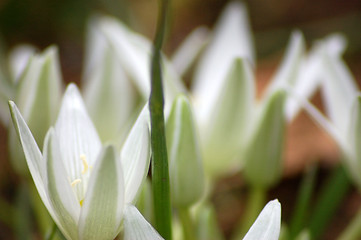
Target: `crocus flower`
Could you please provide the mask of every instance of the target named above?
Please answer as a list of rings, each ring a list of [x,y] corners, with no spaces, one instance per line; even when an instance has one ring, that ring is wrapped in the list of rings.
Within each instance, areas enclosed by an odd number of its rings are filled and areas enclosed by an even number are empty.
[[[13,122],[21,142],[29,169],[40,196],[53,219],[65,237],[70,240],[113,239],[117,236],[122,227],[122,220],[124,219],[124,231],[125,239],[161,239],[154,229],[148,224],[132,205],[149,167],[150,152],[149,137],[149,113],[146,105],[138,118],[119,153],[113,145],[107,144],[103,146],[92,122],[87,113],[78,89],[74,84],[70,84],[65,92],[58,118],[54,127],[50,128],[44,141],[43,153],[42,154],[24,119],[13,102],[9,103]],[[138,229],[139,234],[134,234],[134,229]]]

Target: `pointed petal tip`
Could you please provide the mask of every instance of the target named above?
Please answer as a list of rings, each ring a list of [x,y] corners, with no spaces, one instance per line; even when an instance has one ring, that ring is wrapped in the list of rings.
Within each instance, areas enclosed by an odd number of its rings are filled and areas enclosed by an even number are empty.
[[[12,112],[12,109],[16,107],[16,105],[13,101],[9,100],[8,103],[10,109]]]
[[[266,205],[271,205],[278,208],[281,208],[281,204],[278,199],[275,199],[271,201]]]
[[[76,84],[72,82],[70,83],[69,83],[66,89],[65,94],[76,93],[80,93],[78,88]]]

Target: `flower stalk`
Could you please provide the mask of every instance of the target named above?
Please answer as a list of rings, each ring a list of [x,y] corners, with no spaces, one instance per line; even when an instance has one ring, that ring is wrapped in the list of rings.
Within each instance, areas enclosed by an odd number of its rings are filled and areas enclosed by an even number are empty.
[[[164,110],[164,98],[162,82],[161,52],[166,28],[166,24],[169,0],[161,0],[159,6],[158,24],[155,38],[153,48],[151,66],[151,89],[150,100],[151,132],[152,162],[152,185],[154,208],[155,222],[155,226],[158,232],[166,239],[171,239],[171,215],[170,192],[168,161],[165,135]]]

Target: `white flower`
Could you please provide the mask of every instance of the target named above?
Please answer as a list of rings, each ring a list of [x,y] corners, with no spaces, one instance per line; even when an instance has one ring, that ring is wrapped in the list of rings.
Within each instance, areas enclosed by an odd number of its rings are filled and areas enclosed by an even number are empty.
[[[322,114],[308,101],[298,94],[297,90],[290,89],[291,94],[307,111],[335,140],[341,149],[344,156],[345,164],[356,184],[361,188],[361,163],[360,158],[361,154],[360,150],[361,140],[359,132],[361,128],[361,98],[359,90],[356,83],[341,56],[345,48],[345,39],[340,35],[333,34],[324,40],[319,42],[317,46],[318,50],[319,67],[316,76],[318,77],[314,80],[321,84],[321,92],[325,103],[326,117]]]
[[[15,93],[13,97],[7,99],[11,99],[17,102],[19,108],[22,113],[24,118],[28,125],[32,130],[33,135],[38,144],[42,147],[44,138],[49,127],[55,122],[58,111],[60,105],[62,89],[62,83],[60,69],[60,65],[58,61],[58,52],[56,47],[51,46],[39,54],[32,54],[31,49],[26,52],[19,52],[17,56],[12,58],[11,65],[14,69],[14,75],[19,76],[14,80],[13,89]],[[9,151],[12,163],[17,172],[23,174],[27,174],[28,172],[18,139],[13,127],[9,128]]]
[[[54,127],[51,127],[46,136],[44,143],[43,153],[41,153],[31,133],[19,111],[13,102],[9,103],[14,124],[20,139],[28,165],[30,171],[39,194],[50,214],[65,237],[72,240],[109,239],[114,239],[121,229],[123,214],[128,212],[133,213],[129,216],[132,220],[136,217],[142,226],[144,219],[139,214],[135,214],[132,205],[149,167],[150,150],[149,139],[149,113],[146,105],[138,118],[124,144],[120,153],[116,153],[116,148],[111,145],[102,146],[100,139],[86,111],[78,89],[74,84],[70,84],[64,95],[59,115]],[[160,239],[157,233],[152,229],[148,239]],[[146,239],[134,236],[127,239]],[[124,232],[133,230],[125,228]],[[139,228],[140,232],[147,230]],[[123,218],[128,219],[126,213]]]

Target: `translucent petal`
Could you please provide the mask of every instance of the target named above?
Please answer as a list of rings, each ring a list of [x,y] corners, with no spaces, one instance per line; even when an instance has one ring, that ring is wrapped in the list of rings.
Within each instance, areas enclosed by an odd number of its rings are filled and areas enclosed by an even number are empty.
[[[259,215],[256,220],[247,233],[243,240],[278,240],[280,231],[281,217],[281,206],[278,200],[273,200],[267,204]]]
[[[150,89],[150,81],[149,68],[150,64],[149,59],[151,48],[150,42],[144,39],[140,39],[142,40],[134,43],[131,39],[136,37],[129,36],[131,31],[125,26],[116,20],[111,18],[102,18],[100,22],[99,21],[101,31],[103,32],[113,46],[114,51],[118,54],[119,58],[122,63],[122,65],[125,69],[132,77],[141,92],[143,96],[148,96]]]
[[[147,39],[139,34],[133,32],[120,22],[111,18],[102,18],[99,22],[100,28],[112,46],[126,72],[132,79],[145,100],[149,99],[150,89],[150,77],[149,70],[152,43]],[[177,93],[186,91],[177,73],[173,68],[172,64],[163,56],[163,70],[164,82],[165,104],[165,111],[168,112],[172,102]]]
[[[321,82],[322,78],[322,71],[319,70],[322,68],[322,56],[320,46],[316,44],[311,50],[308,56],[303,57],[300,63],[298,72],[296,80],[292,86],[294,92],[299,96],[306,99],[310,98],[315,92],[319,86]],[[291,97],[287,99],[286,108],[286,116],[288,121],[292,121],[297,115],[300,110],[301,106],[296,100]]]
[[[304,55],[304,50],[305,46],[304,40],[302,35],[300,31],[296,31],[292,33],[291,38],[284,57],[281,64],[270,85],[267,90],[266,98],[273,94],[273,92],[277,90],[286,86],[293,86],[297,80],[297,76],[299,72],[299,67],[301,60]]]
[[[346,138],[345,134],[341,133],[337,127],[328,119],[313,105],[308,100],[303,97],[298,95],[293,89],[288,88],[287,91],[289,96],[293,98],[294,100],[298,102],[298,104],[304,108],[308,114],[312,117],[314,121],[318,124],[329,134],[335,139],[340,146],[345,146],[346,142]]]
[[[83,204],[79,221],[79,240],[106,240],[113,239],[118,235],[123,214],[124,202],[124,190],[123,173],[118,155],[115,150],[114,146],[105,146],[101,152],[94,167],[89,181],[89,185]]]
[[[120,157],[123,169],[124,169],[125,189],[125,203],[132,203],[137,195],[142,183],[148,172],[150,159],[150,134],[149,130],[150,120],[148,105],[147,103],[143,109],[131,130],[122,148]]]
[[[55,127],[56,134],[59,140],[60,149],[62,149],[62,158],[67,174],[72,182],[77,179],[81,180],[83,184],[78,184],[74,187],[78,200],[81,201],[84,197],[90,171],[88,171],[84,174],[81,173],[85,168],[83,161],[84,159],[90,167],[93,165],[101,149],[101,142],[94,126],[86,111],[83,101],[75,84],[69,84],[63,98],[61,109]]]
[[[61,75],[57,49],[56,47],[49,47],[42,54],[33,56],[28,64],[27,68],[25,69],[22,77],[19,81],[18,91],[16,96],[19,108],[24,112],[24,117],[28,122],[30,128],[37,132],[35,137],[41,146],[47,130],[55,121],[61,97],[62,86],[61,85]]]
[[[252,119],[253,104],[255,96],[254,81],[251,66],[247,60],[239,59],[234,59],[233,63],[228,70],[228,73],[213,99],[203,105],[195,103],[195,112],[199,128],[206,173],[215,176],[219,175],[230,169],[236,170],[239,165],[238,159],[236,160],[237,155],[242,151],[242,147],[244,142],[248,126]]]
[[[107,44],[102,48],[103,52],[98,54],[97,65],[93,66],[87,74],[88,78],[85,82],[84,91],[84,98],[91,117],[103,142],[111,140],[115,141],[125,130],[136,106],[136,102],[137,94],[128,77],[126,76],[119,60],[113,49],[110,48],[109,44]]]
[[[341,133],[346,134],[347,130],[347,124],[351,121],[349,119],[353,101],[357,94],[358,88],[356,83],[349,70],[344,62],[340,56],[335,56],[329,48],[325,47],[323,49],[323,57],[324,63],[323,74],[324,76],[322,84],[322,93],[324,98],[325,104],[325,108],[328,116],[335,125],[340,131]]]
[[[137,209],[137,208],[132,205],[127,204],[125,207],[124,216],[124,240],[163,240],[163,239],[157,232],[144,218]]]
[[[25,119],[28,125],[32,130],[33,135],[39,146],[43,146],[43,141],[46,133],[49,127],[54,124],[60,103],[61,90],[61,78],[57,50],[55,47],[50,47],[42,53],[38,55],[34,55],[29,62],[20,79],[17,86],[17,94],[15,98],[19,108],[22,112]],[[10,155],[15,167],[17,171],[24,174],[27,172],[23,156],[18,154],[21,152],[18,142],[14,140],[15,133],[14,133],[11,128],[9,136]]]
[[[33,45],[24,44],[17,46],[11,50],[9,57],[10,67],[10,69],[13,81],[16,83],[19,79],[21,75],[26,67],[31,56],[35,54],[36,49]]]
[[[189,34],[178,49],[177,49],[172,58],[172,62],[176,71],[181,75],[182,75],[187,71],[208,41],[209,34],[208,30],[204,27],[198,27]]]
[[[72,239],[77,239],[77,224],[80,213],[80,205],[73,191],[68,177],[63,165],[62,156],[55,134],[54,129],[51,128],[49,131],[45,140],[44,149],[44,158],[47,162],[47,172],[48,182],[47,186],[49,195],[48,196],[58,220],[58,226],[66,237]]]
[[[300,97],[307,99],[311,97],[323,81],[330,81],[333,77],[330,78],[327,73],[329,71],[328,67],[325,63],[325,50],[329,58],[338,59],[343,52],[345,47],[345,40],[343,36],[338,34],[333,34],[322,40],[317,42],[313,47],[307,57],[304,57],[302,60],[296,81],[293,85],[293,91]],[[300,109],[300,105],[297,101],[290,97],[287,101],[286,110],[286,114],[289,121],[290,121],[296,116]],[[324,90],[329,89],[328,91],[332,91],[329,87],[324,87]],[[325,97],[327,98],[329,94],[324,92]],[[327,104],[326,108],[330,108],[331,104]]]
[[[216,89],[219,89],[229,69],[235,58],[244,58],[253,63],[255,62],[251,35],[246,8],[243,4],[235,1],[227,5],[220,18],[214,31],[213,38],[210,43],[201,59],[194,78],[194,84],[192,88],[194,94],[197,101],[202,101],[201,105],[205,106],[205,104]]]

